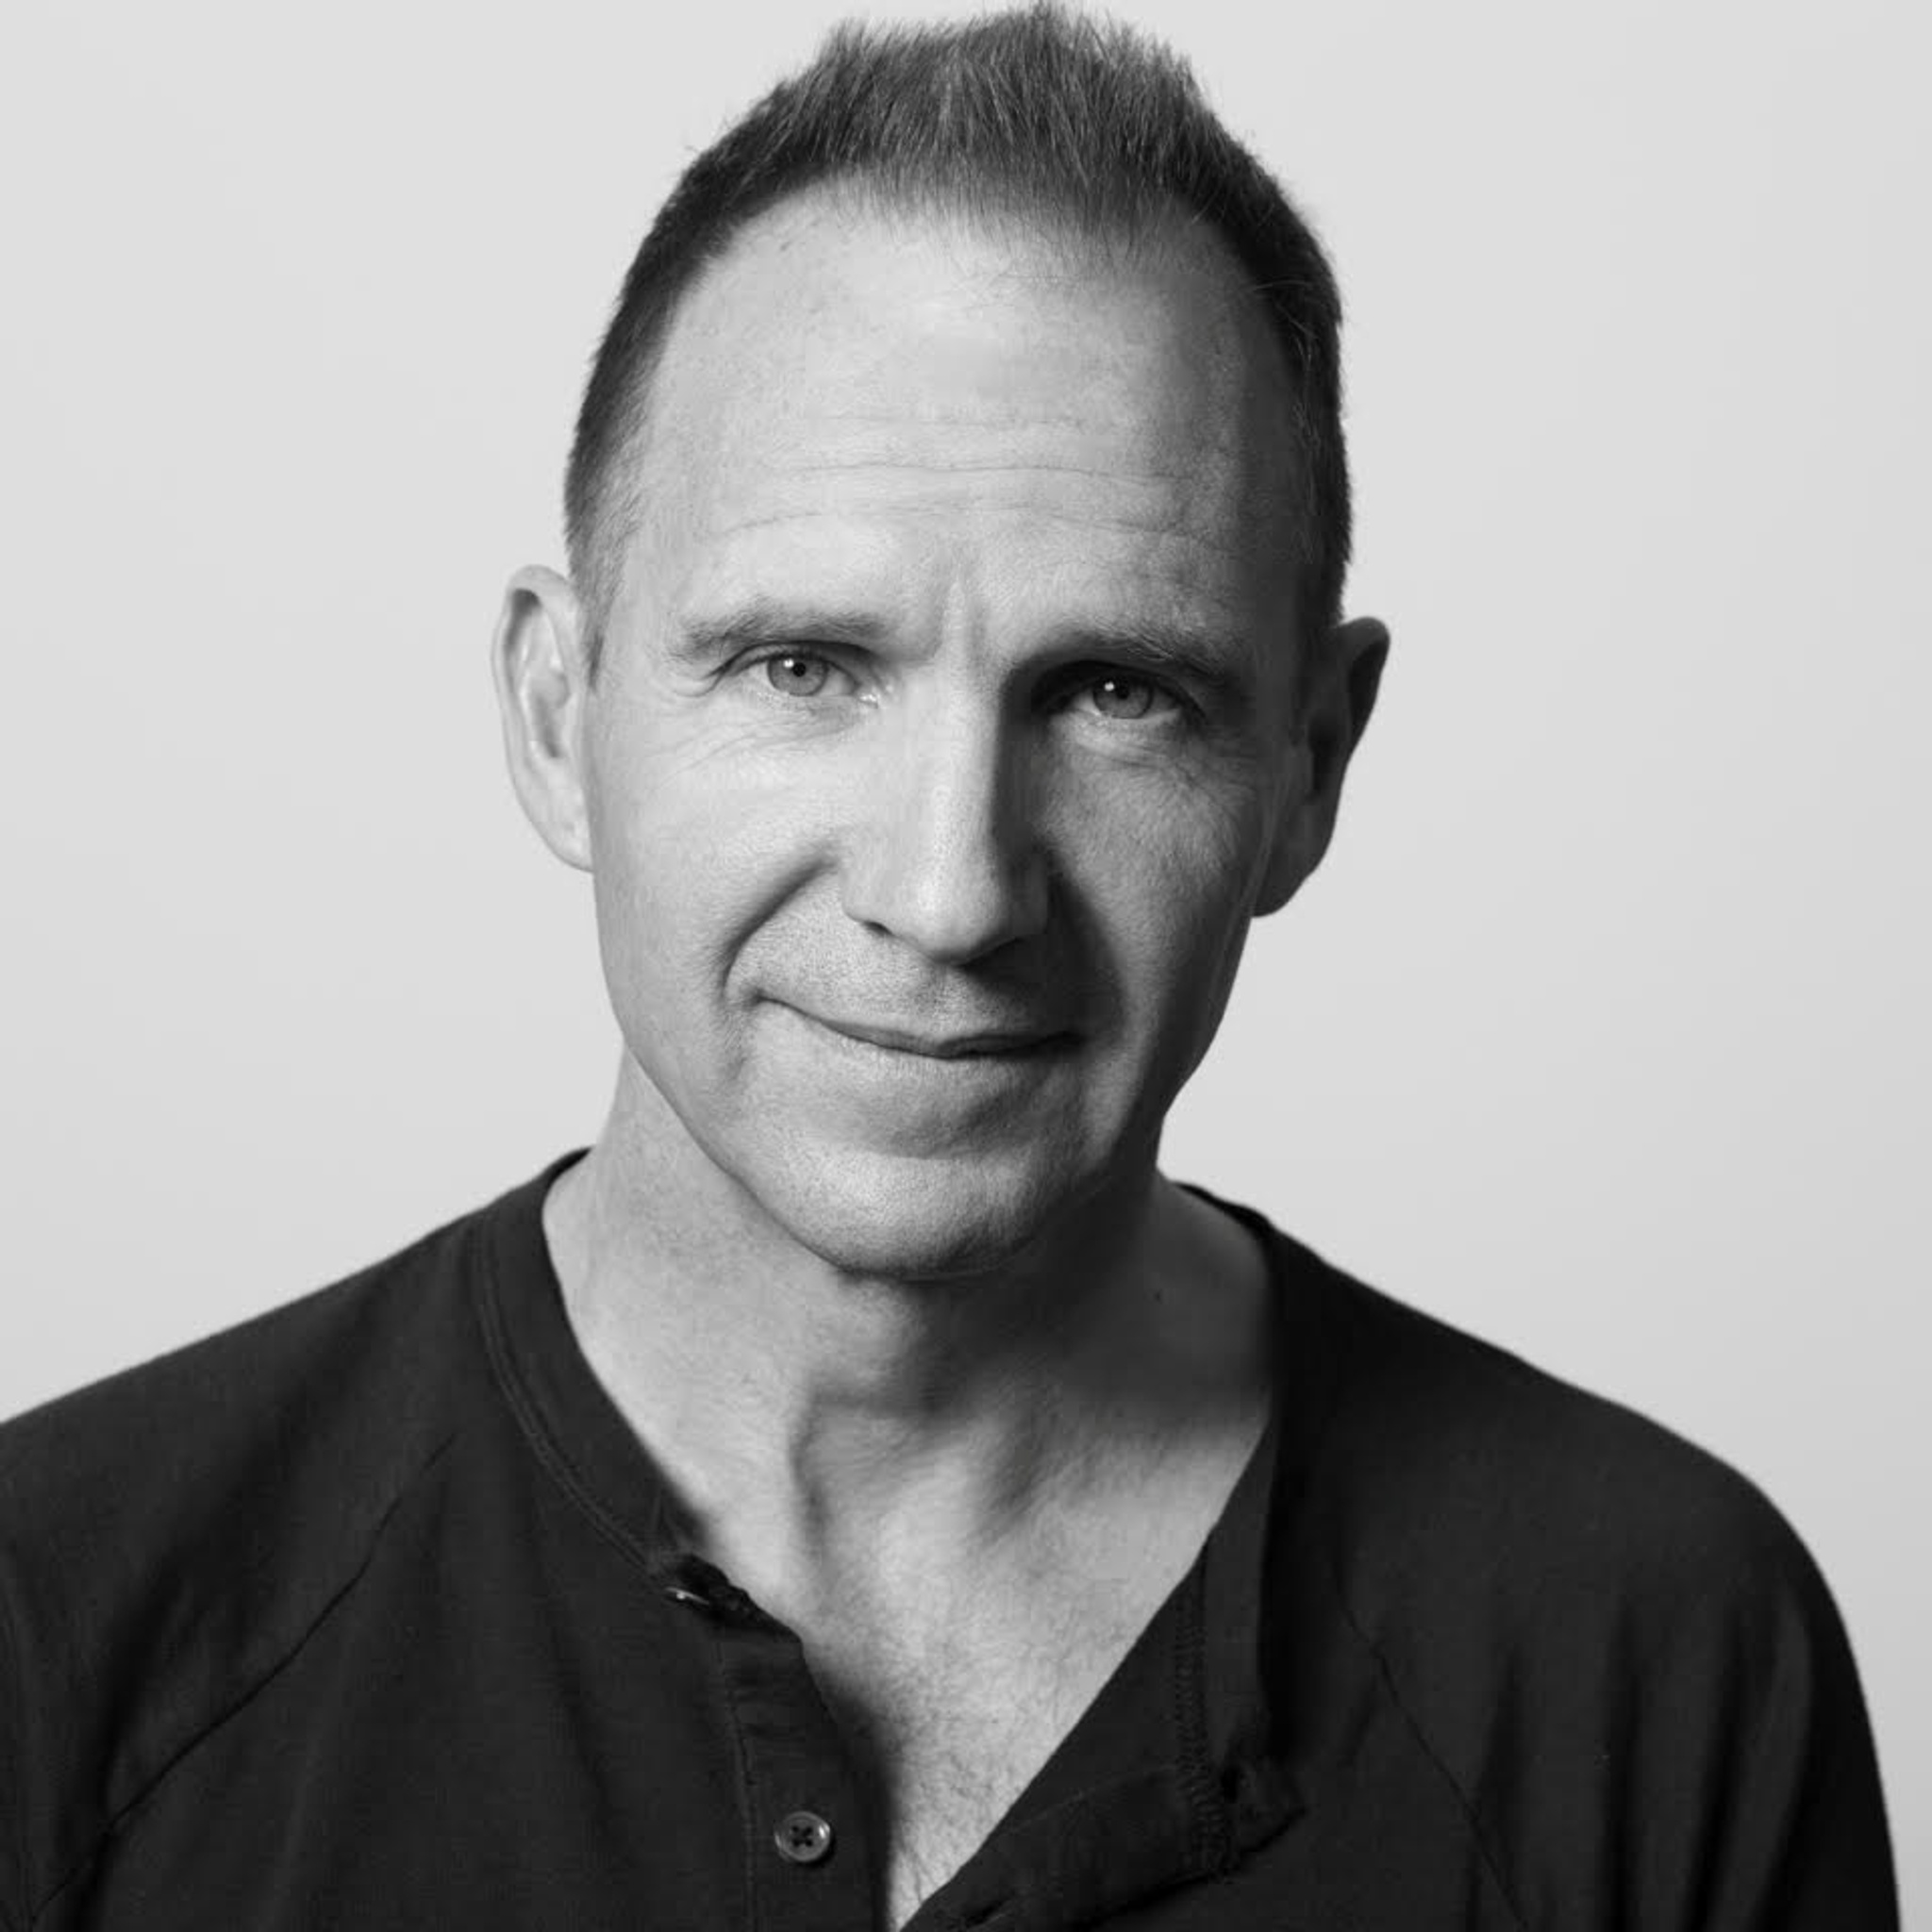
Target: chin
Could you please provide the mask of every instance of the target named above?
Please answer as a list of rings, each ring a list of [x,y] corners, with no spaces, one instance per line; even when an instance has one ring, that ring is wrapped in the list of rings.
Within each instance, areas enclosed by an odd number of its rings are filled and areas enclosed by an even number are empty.
[[[1019,1262],[1093,1191],[1035,1150],[1021,1158],[900,1157],[828,1151],[793,1160],[754,1190],[765,1208],[798,1243],[841,1273],[888,1280],[944,1280],[994,1273]]]

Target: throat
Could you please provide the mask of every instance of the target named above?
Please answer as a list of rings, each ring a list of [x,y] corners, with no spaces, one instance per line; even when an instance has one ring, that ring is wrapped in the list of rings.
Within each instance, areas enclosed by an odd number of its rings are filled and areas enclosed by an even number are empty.
[[[813,1678],[843,1740],[867,1805],[885,1922],[896,1927],[971,1859],[1059,1756],[1104,1696],[1121,1700],[1108,1724],[1109,1776],[1135,1768],[1118,1756],[1138,1734],[1153,1764],[1172,1757],[1166,1727],[1174,1664],[1164,1651],[1164,1612],[1193,1569],[1257,1449],[1268,1417],[1266,1400],[1158,1456],[1120,1446],[1103,1481],[992,1553],[967,1563],[930,1552],[922,1569],[882,1598],[877,1569],[822,1579],[771,1609],[800,1637]]]
[[[841,1646],[817,1645],[813,1673],[852,1758],[866,1801],[886,1923],[897,1926],[969,1861],[1040,1773],[1106,1679],[1092,1648],[1059,1660],[923,1658],[913,1649],[874,1645],[859,1658]]]
[[[883,1628],[875,1622],[822,1617],[801,1636],[815,1682],[841,1737],[865,1800],[883,1923],[897,1928],[972,1859],[1063,1748],[1159,1616],[1165,1601],[1183,1582],[1196,1553],[1177,1523],[1167,1549],[1149,1546],[1106,1579],[979,1574],[931,1590],[927,1607]]]

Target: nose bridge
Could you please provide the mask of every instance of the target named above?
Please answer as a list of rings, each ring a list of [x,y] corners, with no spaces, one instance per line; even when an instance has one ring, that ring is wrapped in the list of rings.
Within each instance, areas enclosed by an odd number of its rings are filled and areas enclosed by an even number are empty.
[[[850,916],[891,933],[935,959],[961,963],[1040,929],[1046,917],[1046,876],[1033,812],[1023,721],[1009,719],[993,692],[967,704],[955,693],[949,702],[908,704],[887,722],[845,870],[845,907]]]

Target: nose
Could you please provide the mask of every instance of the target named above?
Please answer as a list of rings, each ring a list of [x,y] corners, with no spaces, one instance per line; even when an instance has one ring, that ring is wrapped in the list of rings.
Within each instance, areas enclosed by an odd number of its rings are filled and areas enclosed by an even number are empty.
[[[1043,929],[1048,914],[1048,881],[1023,743],[996,718],[954,716],[922,724],[911,718],[876,747],[842,870],[842,903],[849,917],[898,939],[938,964],[966,964]]]

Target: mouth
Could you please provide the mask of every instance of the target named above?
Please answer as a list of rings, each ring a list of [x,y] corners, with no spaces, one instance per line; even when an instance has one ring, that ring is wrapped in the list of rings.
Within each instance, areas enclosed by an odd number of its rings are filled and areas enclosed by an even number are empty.
[[[997,1029],[934,1035],[867,1022],[806,1013],[814,1024],[843,1038],[888,1051],[930,1059],[1017,1059],[1059,1050],[1071,1043],[1074,1036],[1066,1030],[1024,1029]]]

